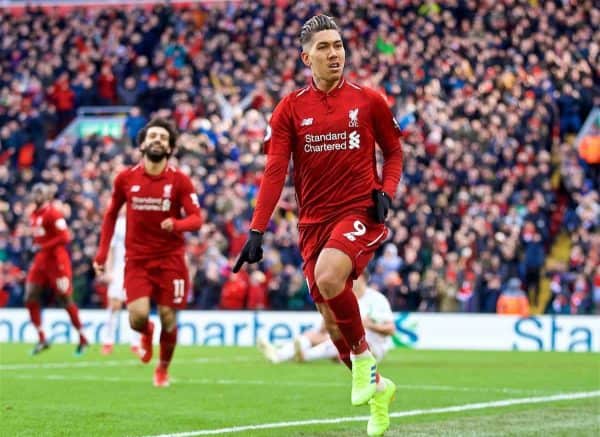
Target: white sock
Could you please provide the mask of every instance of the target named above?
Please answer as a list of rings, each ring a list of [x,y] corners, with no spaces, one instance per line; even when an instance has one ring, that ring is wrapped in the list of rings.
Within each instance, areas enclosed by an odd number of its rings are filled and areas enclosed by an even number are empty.
[[[130,345],[134,347],[139,347],[140,345],[140,340],[141,334],[137,332],[130,328],[129,329],[129,333]]]
[[[115,343],[117,327],[116,318],[118,312],[114,312],[111,308],[107,308],[106,313],[106,324],[104,334],[104,344],[113,344]]]
[[[326,341],[308,349],[303,351],[303,356],[305,361],[312,361],[321,359],[334,358],[338,356],[338,352],[335,346],[331,340]]]
[[[301,349],[303,352],[311,347],[311,342],[306,336],[300,335],[293,340],[295,341],[288,342],[277,348],[277,356],[280,362],[285,361],[289,361],[294,358],[296,353],[296,349],[295,342],[299,340]]]
[[[283,362],[284,361],[288,361],[292,360],[295,354],[295,349],[294,342],[292,341],[288,341],[280,347],[276,349],[276,353],[279,360],[279,361]]]
[[[312,344],[308,337],[302,335],[298,337],[297,336],[297,341],[301,342],[300,343],[301,349],[303,352],[311,348],[312,346]]]

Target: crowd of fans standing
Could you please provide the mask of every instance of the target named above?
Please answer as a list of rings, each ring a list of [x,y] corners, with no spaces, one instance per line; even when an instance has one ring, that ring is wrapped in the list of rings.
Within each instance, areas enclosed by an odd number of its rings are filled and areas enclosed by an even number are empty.
[[[286,94],[304,85],[311,77],[299,60],[299,29],[305,18],[323,12],[335,17],[342,30],[346,51],[346,78],[379,90],[387,99],[403,131],[405,168],[388,223],[392,235],[370,266],[372,284],[387,295],[395,310],[495,312],[499,297],[515,277],[536,306],[541,279],[548,277],[553,295],[544,311],[560,313],[600,313],[600,206],[598,168],[581,160],[572,141],[592,107],[600,104],[600,45],[594,37],[600,30],[600,12],[591,1],[460,0],[434,1],[329,2],[326,8],[303,0],[283,6],[250,2],[173,7],[76,9],[62,15],[31,7],[18,16],[0,10],[0,282],[3,304],[22,305],[24,275],[32,256],[27,220],[29,187],[39,180],[56,186],[56,198],[63,206],[74,238],[71,245],[76,299],[84,306],[101,305],[102,286],[95,281],[90,263],[97,246],[101,215],[106,206],[115,172],[139,159],[134,141],[136,133],[153,114],[172,118],[181,132],[176,164],[193,177],[206,218],[201,234],[188,236],[189,261],[193,275],[192,308],[244,308],[311,309],[297,246],[296,207],[292,186],[286,187],[265,239],[265,261],[238,274],[231,274],[232,262],[244,241],[265,162],[261,144],[273,106]],[[56,138],[83,105],[129,105],[123,137]],[[547,257],[560,234],[570,240],[569,262],[548,267]]]

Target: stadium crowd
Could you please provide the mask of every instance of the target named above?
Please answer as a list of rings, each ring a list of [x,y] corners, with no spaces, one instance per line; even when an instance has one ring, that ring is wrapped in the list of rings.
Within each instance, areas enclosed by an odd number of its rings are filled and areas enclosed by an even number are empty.
[[[535,306],[541,278],[549,277],[553,296],[545,311],[560,313],[600,313],[600,172],[580,159],[572,141],[592,107],[600,104],[600,45],[594,37],[600,30],[600,12],[591,1],[460,0],[434,1],[329,2],[326,9],[301,0],[284,7],[254,2],[189,7],[176,10],[164,5],[147,9],[76,9],[65,16],[31,8],[19,17],[0,11],[0,261],[3,304],[22,305],[23,282],[32,254],[27,219],[29,188],[39,180],[53,183],[74,237],[71,247],[76,301],[85,306],[99,306],[102,286],[94,281],[91,259],[96,251],[101,216],[110,197],[111,180],[117,170],[140,159],[134,143],[135,134],[154,113],[173,118],[182,133],[175,160],[194,180],[205,216],[205,227],[187,240],[194,291],[190,308],[244,308],[311,309],[297,246],[296,205],[292,187],[286,188],[265,239],[264,262],[238,274],[231,274],[231,264],[243,244],[265,161],[261,144],[272,108],[283,96],[306,83],[310,76],[299,60],[300,23],[320,11],[334,16],[342,29],[347,53],[346,77],[384,93],[403,131],[404,174],[388,223],[392,235],[370,266],[372,284],[388,296],[394,310],[495,312],[498,299],[510,278],[518,278]],[[130,105],[123,137],[56,138],[82,105]],[[569,263],[546,266],[546,260],[557,237],[563,233],[572,240]]]

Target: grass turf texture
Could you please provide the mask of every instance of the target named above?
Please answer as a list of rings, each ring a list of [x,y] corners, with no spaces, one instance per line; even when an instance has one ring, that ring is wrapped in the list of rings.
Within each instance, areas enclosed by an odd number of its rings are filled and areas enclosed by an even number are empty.
[[[368,416],[368,407],[351,407],[350,402],[350,375],[345,367],[326,361],[307,364],[287,363],[275,366],[265,361],[257,350],[251,348],[177,347],[171,370],[172,386],[160,389],[151,385],[158,347],[151,365],[142,365],[125,346],[118,346],[110,357],[101,356],[97,345],[91,347],[82,358],[73,357],[74,345],[55,345],[37,357],[27,356],[32,345],[0,344],[0,436],[144,436],[283,422]],[[398,383],[398,395],[390,411],[398,413],[521,398],[545,397],[561,393],[592,392],[600,389],[600,355],[578,353],[437,351],[393,350],[380,366],[381,372]],[[590,398],[485,408],[455,412],[419,414],[392,418],[391,427],[386,436],[414,435],[529,436],[600,436],[600,396]],[[243,431],[226,435],[263,436],[343,436],[367,435],[365,420]]]

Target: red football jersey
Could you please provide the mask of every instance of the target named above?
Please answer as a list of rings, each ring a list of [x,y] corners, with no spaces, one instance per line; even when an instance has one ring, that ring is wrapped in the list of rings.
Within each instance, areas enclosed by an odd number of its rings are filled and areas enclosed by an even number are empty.
[[[64,245],[69,243],[70,237],[66,221],[60,211],[50,203],[48,203],[35,210],[31,213],[30,220],[34,242],[42,251],[51,249],[58,245]]]
[[[265,150],[271,161],[292,157],[294,180],[301,224],[314,224],[344,216],[350,211],[363,210],[373,206],[372,189],[383,189],[392,199],[395,194],[402,170],[402,151],[399,139],[400,131],[387,104],[381,95],[374,90],[354,84],[342,79],[337,87],[328,93],[324,93],[312,84],[285,97],[276,108],[270,121],[270,128],[265,139]],[[260,203],[270,204],[268,200],[262,203],[260,194],[256,212],[251,228],[263,230],[272,211],[262,210]],[[377,175],[375,148],[377,142],[384,155],[383,179]],[[265,173],[265,179],[281,181],[281,171],[271,172],[268,161]],[[269,186],[263,182],[262,190]]]
[[[123,204],[126,203],[126,232],[125,243],[127,260],[139,259],[158,258],[168,255],[184,254],[184,242],[183,231],[199,229],[201,224],[200,211],[196,193],[188,176],[169,165],[161,174],[155,176],[147,174],[142,164],[140,164],[120,172],[115,179],[111,202],[105,215],[96,262],[104,265],[118,213]],[[170,217],[175,219],[174,232],[169,232],[160,228],[161,222]],[[187,217],[183,218],[182,209]]]

